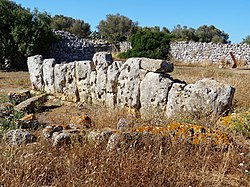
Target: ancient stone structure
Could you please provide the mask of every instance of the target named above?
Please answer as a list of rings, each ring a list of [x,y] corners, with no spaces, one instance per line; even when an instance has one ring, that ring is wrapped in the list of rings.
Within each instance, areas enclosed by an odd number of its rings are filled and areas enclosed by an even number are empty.
[[[106,42],[97,41],[93,41],[88,39],[79,38],[73,34],[70,33],[66,31],[62,31],[58,30],[53,32],[59,37],[59,40],[52,45],[50,51],[49,57],[54,59],[58,62],[70,62],[76,60],[91,60],[95,52],[106,51],[110,51],[111,53],[112,47],[112,46]]]
[[[250,65],[250,45],[244,44],[222,44],[210,43],[190,42],[183,41],[179,42],[171,42],[171,55],[173,59],[179,61],[189,63],[203,63],[203,62],[216,64],[221,63],[229,63],[233,64],[232,60],[229,53],[232,52],[238,62],[242,62],[246,64],[246,65]],[[72,34],[68,32],[64,31],[54,31],[56,35],[60,36],[60,40],[53,44],[50,50],[49,58],[54,58],[58,62],[69,62],[83,60],[91,60],[95,53],[104,51],[107,52],[111,52],[112,48],[111,44],[103,41],[94,41],[92,40],[79,38]],[[130,43],[126,42],[121,42],[119,47],[121,52],[124,52],[131,48]]]
[[[188,85],[180,81],[172,79],[168,73],[173,72],[173,65],[167,61],[142,58],[130,58],[125,62],[117,61],[113,61],[111,54],[104,52],[100,52],[95,54],[92,60],[76,61],[68,63],[56,64],[54,59],[47,59],[43,60],[42,56],[38,55],[34,56],[28,58],[28,66],[33,89],[47,92],[67,101],[80,102],[105,105],[111,108],[118,107],[126,107],[139,110],[144,117],[153,113],[167,117],[172,117],[181,112],[209,112],[211,111],[216,114],[220,114],[228,110],[231,106],[234,93],[234,88],[228,85],[220,83],[211,79],[204,79],[192,84]]]
[[[174,60],[190,63],[204,62],[213,63],[213,64],[218,63],[225,63],[229,62],[229,63],[233,64],[232,59],[230,56],[230,52],[232,52],[238,62],[244,62],[249,65],[250,65],[250,45],[244,44],[222,44],[210,43],[190,42],[175,42],[171,43],[171,54]]]

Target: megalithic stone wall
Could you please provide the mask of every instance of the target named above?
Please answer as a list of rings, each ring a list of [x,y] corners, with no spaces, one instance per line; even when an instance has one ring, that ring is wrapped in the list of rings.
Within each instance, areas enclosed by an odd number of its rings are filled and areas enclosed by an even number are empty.
[[[28,64],[32,88],[52,94],[64,100],[75,102],[79,101],[91,104],[101,104],[111,108],[118,107],[131,107],[140,110],[142,116],[146,116],[155,113],[162,116],[171,117],[181,112],[212,112],[216,114],[220,114],[230,109],[234,93],[234,88],[229,85],[220,83],[211,79],[203,79],[193,84],[187,84],[183,82],[172,79],[168,73],[173,72],[173,65],[167,61],[144,58],[130,58],[125,62],[117,61],[113,61],[111,54],[104,52],[99,52],[94,55],[93,60],[77,61],[61,64],[56,64],[54,59],[43,59],[41,55],[32,56],[28,58]]]

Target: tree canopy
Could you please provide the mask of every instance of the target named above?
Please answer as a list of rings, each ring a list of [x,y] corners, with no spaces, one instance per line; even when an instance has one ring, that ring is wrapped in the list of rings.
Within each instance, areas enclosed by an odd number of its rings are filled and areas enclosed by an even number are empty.
[[[31,55],[38,54],[46,55],[51,43],[56,39],[52,32],[50,28],[50,16],[45,12],[41,13],[35,9],[32,13],[27,9],[25,9],[15,3],[11,1],[5,0],[0,0],[0,64],[1,66],[6,62],[16,68],[24,67],[26,64],[26,58]]]
[[[211,26],[203,25],[196,29],[190,27],[189,29],[187,26],[180,27],[182,26],[178,25],[170,32],[174,35],[174,40],[178,40],[176,41],[183,40],[187,41],[204,42],[223,43],[228,43],[229,41],[228,42],[229,35],[223,31],[219,30],[219,29],[212,25]]]
[[[123,16],[119,14],[111,15],[113,14],[109,14],[106,16],[106,20],[101,20],[98,26],[97,27],[99,32],[101,36],[109,42],[113,44],[114,44],[118,42],[128,40],[130,36],[134,33],[138,24],[137,22],[133,22],[132,20],[125,16]]]
[[[88,37],[89,36],[91,32],[90,30],[90,26],[89,24],[84,22],[84,21],[79,19],[75,19],[71,17],[67,17],[62,15],[54,15],[56,16],[52,17],[51,26],[53,29],[58,30],[62,30],[70,32],[74,34],[79,37],[84,38]]]
[[[246,43],[246,44],[250,45],[250,35],[249,35],[244,38],[243,39],[242,43]]]

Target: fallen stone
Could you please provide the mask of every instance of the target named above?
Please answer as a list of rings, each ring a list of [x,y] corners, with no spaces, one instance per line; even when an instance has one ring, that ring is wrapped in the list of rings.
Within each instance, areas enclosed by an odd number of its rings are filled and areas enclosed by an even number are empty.
[[[17,120],[17,127],[23,129],[37,129],[41,126],[40,125],[37,119],[34,114],[30,114],[28,115],[27,115],[22,118]]]
[[[83,115],[79,115],[81,116],[76,116],[72,117],[70,121],[69,126],[72,129],[88,129],[92,127],[91,120],[89,116]]]
[[[36,109],[40,107],[47,99],[47,94],[41,94],[43,95],[35,96],[22,102],[14,107],[15,110],[29,113],[34,113]]]
[[[27,131],[21,130],[22,129],[18,129],[14,130],[11,130],[6,133],[4,137],[4,138],[6,141],[8,143],[12,145],[19,145],[25,143],[32,143],[36,141],[36,137]]]
[[[18,91],[10,91],[8,94],[9,100],[16,105],[30,98],[31,96],[30,91],[28,90],[20,90]]]

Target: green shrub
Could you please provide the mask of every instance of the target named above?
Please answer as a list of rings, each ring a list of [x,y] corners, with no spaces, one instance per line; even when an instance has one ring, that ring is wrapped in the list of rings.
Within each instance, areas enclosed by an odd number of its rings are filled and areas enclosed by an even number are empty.
[[[131,49],[126,52],[120,54],[119,56],[120,58],[141,57],[145,57],[157,59],[167,59],[169,54],[170,46],[171,35],[164,32],[148,30],[140,30],[131,36],[131,41],[132,49]]]

